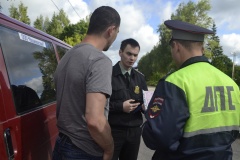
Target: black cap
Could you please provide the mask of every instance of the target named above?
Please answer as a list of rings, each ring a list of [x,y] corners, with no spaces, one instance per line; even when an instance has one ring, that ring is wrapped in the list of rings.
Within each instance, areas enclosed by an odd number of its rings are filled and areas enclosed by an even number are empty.
[[[185,22],[178,20],[168,20],[163,23],[168,27],[168,28],[172,30],[172,37],[171,39],[185,40],[192,41],[196,41],[203,42],[204,40],[204,35],[207,34],[213,34],[214,32],[205,28]]]

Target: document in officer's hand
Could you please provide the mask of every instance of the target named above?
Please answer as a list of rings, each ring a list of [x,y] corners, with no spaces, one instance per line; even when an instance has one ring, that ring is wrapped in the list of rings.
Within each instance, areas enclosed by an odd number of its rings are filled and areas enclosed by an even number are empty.
[[[143,89],[143,101],[145,109],[146,111],[148,107],[148,105],[151,99],[154,92],[155,91],[144,91]]]

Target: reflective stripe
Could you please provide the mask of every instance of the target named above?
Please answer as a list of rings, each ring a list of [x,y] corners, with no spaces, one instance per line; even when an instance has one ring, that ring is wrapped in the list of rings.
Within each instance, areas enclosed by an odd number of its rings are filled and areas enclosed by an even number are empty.
[[[186,137],[191,137],[196,135],[205,134],[220,132],[227,131],[238,130],[239,132],[239,126],[223,126],[225,127],[212,128],[208,129],[204,129],[192,132],[185,132],[183,136],[183,137],[188,138]]]

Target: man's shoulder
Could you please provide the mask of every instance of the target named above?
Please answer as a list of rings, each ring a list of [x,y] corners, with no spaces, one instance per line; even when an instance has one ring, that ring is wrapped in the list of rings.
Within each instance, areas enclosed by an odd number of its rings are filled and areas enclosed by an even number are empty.
[[[145,75],[137,69],[133,68],[133,69],[135,73],[144,77],[145,77]]]
[[[117,62],[113,67],[113,72],[116,74],[120,74],[121,72],[120,65],[119,67],[119,62]]]

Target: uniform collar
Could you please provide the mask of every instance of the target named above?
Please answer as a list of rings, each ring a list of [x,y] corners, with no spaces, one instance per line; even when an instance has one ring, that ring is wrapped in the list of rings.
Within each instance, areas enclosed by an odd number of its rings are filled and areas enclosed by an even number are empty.
[[[125,72],[122,71],[120,65],[120,61],[118,61],[113,67],[113,76],[115,76],[120,74],[124,74],[128,71],[124,70]],[[129,75],[132,75],[130,74],[134,75],[134,69],[130,69],[132,70],[129,72]]]
[[[183,68],[194,63],[201,62],[205,62],[210,63],[207,58],[208,57],[202,56],[198,56],[190,58],[183,63],[179,69]]]
[[[132,68],[128,70],[128,71],[124,69],[124,68],[121,64],[119,60],[119,63],[118,63],[120,67],[122,73],[124,76],[126,72],[130,73],[128,74],[131,75],[131,72]]]

